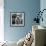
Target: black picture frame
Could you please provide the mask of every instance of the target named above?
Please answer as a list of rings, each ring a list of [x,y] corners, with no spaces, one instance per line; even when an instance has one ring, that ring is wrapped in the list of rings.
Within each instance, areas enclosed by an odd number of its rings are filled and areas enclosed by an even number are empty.
[[[10,26],[13,27],[24,27],[25,25],[25,13],[23,12],[10,12]]]

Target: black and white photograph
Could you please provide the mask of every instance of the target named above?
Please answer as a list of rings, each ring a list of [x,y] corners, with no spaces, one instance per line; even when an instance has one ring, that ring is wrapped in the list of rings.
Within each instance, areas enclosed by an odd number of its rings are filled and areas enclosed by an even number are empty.
[[[24,26],[24,12],[11,12],[10,15],[10,22],[11,26]]]

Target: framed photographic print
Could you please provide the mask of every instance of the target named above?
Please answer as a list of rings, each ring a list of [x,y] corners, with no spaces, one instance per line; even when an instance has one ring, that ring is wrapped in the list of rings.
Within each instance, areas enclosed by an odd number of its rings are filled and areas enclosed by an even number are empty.
[[[14,27],[17,26],[17,27],[20,26],[24,26],[25,22],[24,18],[25,19],[24,15],[25,16],[24,12],[10,12],[10,25]]]

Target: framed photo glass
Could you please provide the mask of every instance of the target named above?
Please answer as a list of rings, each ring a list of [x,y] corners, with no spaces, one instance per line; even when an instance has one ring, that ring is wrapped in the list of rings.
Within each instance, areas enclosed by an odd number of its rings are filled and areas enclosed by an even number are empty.
[[[24,13],[25,12],[10,12],[10,25],[14,27],[17,26],[17,27],[20,26],[24,26],[25,21],[24,18],[25,20]]]

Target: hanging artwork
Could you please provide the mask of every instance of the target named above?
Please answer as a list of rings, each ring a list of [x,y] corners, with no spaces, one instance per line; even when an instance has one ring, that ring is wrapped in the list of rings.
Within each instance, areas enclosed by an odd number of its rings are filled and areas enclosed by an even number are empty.
[[[25,20],[24,13],[25,12],[10,12],[10,25],[14,27],[17,26],[17,27],[20,26],[24,26],[25,23],[23,22],[25,21],[24,18]]]

